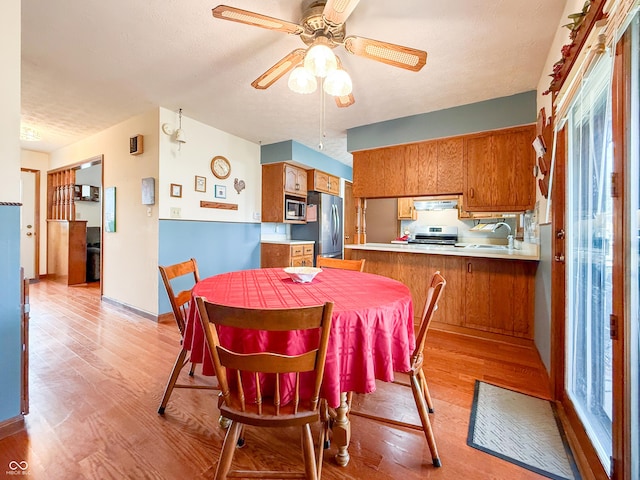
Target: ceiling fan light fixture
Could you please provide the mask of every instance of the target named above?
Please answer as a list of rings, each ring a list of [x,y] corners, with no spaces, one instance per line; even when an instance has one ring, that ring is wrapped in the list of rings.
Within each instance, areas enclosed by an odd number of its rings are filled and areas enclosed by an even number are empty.
[[[306,53],[304,61],[304,67],[310,71],[315,76],[323,78],[327,76],[332,71],[337,69],[337,61],[335,55],[329,47],[322,42],[318,42],[311,46]]]
[[[309,94],[315,92],[317,88],[317,81],[311,72],[302,66],[298,66],[291,73],[288,80],[288,85],[290,89],[296,93],[305,94]]]
[[[323,88],[326,93],[330,95],[340,97],[348,95],[352,92],[352,81],[348,73],[342,69],[336,69],[328,74],[324,82]]]

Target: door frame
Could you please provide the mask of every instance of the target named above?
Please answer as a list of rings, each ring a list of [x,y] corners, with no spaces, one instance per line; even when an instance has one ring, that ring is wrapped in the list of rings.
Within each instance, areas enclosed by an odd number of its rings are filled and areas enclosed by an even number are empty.
[[[34,224],[35,246],[35,274],[34,278],[37,282],[40,278],[40,236],[41,232],[40,225],[40,201],[41,197],[40,192],[40,170],[25,168],[21,168],[21,172],[35,173],[35,187],[34,210]]]

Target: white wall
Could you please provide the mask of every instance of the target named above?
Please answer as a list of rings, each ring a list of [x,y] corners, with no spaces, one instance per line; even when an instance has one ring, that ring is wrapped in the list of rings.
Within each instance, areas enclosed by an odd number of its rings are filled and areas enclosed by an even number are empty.
[[[50,169],[54,169],[103,154],[103,178],[105,187],[116,187],[116,232],[104,233],[102,246],[103,264],[102,278],[104,296],[153,314],[157,314],[158,298],[158,275],[157,270],[158,248],[158,209],[154,206],[147,207],[141,203],[141,179],[147,177],[158,178],[159,109],[153,110],[132,118],[88,138],[51,153]],[[137,134],[144,135],[144,154],[135,156],[129,154],[129,138]]]
[[[158,127],[160,138],[160,152],[159,181],[156,186],[156,198],[159,219],[177,218],[171,215],[171,208],[178,208],[182,219],[209,221],[259,223],[260,206],[261,198],[261,181],[260,148],[258,144],[237,137],[194,120],[183,114],[182,127],[188,141],[179,148],[173,136],[162,133],[161,125],[167,122],[173,130],[178,127],[178,113],[160,107],[160,123]],[[231,162],[231,175],[223,181],[213,176],[210,167],[211,159],[216,156],[224,156]],[[238,210],[201,208],[199,203],[204,201],[238,204]],[[195,192],[195,175],[206,177],[206,193]],[[182,185],[182,198],[170,197],[171,183]],[[226,199],[214,198],[214,185],[226,186]],[[238,194],[234,188],[234,178],[245,182],[246,187]]]
[[[2,66],[2,73],[0,77],[0,104],[2,108],[0,115],[0,168],[2,172],[0,176],[0,202],[20,202],[20,146],[19,142],[20,122],[20,38],[21,34],[20,17],[20,1],[11,0],[2,3],[0,21],[0,58]]]
[[[49,155],[46,153],[27,150],[21,150],[21,167],[40,171],[40,199],[39,206],[40,210],[39,233],[39,272],[42,276],[47,273],[47,258],[46,254],[47,236],[47,175],[49,160]]]
[[[553,70],[553,65],[562,58],[561,51],[562,46],[571,43],[569,36],[571,30],[561,26],[571,22],[567,15],[581,11],[584,4],[584,0],[567,0],[557,31],[551,46],[537,86],[537,103],[538,111],[544,107],[547,117],[550,117],[552,112],[552,94],[542,95],[549,88],[551,81],[550,75]],[[541,225],[551,220],[546,218],[547,203],[549,199],[544,198],[541,194],[538,187],[536,187],[538,207],[538,221]],[[540,173],[536,179],[536,186],[539,178],[543,178]],[[553,148],[549,144],[547,148]]]

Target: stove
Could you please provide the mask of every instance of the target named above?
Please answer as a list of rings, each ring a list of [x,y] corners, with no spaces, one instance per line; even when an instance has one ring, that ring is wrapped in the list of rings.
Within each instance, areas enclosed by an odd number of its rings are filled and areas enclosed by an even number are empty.
[[[455,245],[458,241],[458,228],[454,226],[433,226],[423,225],[417,227],[414,233],[408,241],[408,243],[415,244],[444,245]]]

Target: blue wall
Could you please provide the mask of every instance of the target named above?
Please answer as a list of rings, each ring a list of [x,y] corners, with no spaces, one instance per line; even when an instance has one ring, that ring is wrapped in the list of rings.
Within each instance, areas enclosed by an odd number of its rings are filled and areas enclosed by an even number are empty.
[[[347,131],[347,148],[349,152],[447,137],[534,123],[537,118],[536,91],[532,91],[451,108],[353,128]]]
[[[20,415],[20,377],[21,373],[20,362],[21,349],[20,334],[21,313],[20,308],[20,207],[13,205],[0,205],[0,286],[0,345],[0,422],[16,417]]]
[[[260,223],[211,222],[175,220],[159,220],[159,265],[168,265],[177,263],[187,260],[192,257],[197,260],[200,277],[205,278],[212,275],[231,271],[260,268]],[[159,303],[158,313],[162,314],[172,310],[161,278],[158,272],[159,282],[159,289],[158,293]],[[174,288],[181,288],[177,279]]]
[[[266,145],[261,146],[261,164],[276,163],[280,162],[293,161],[306,165],[309,168],[314,168],[350,181],[352,180],[352,168],[347,165],[319,152],[292,140]]]

